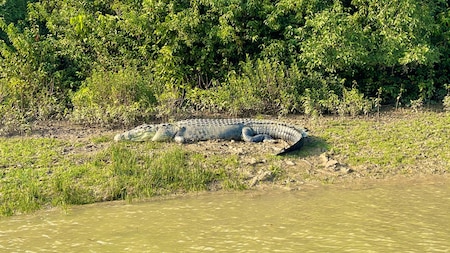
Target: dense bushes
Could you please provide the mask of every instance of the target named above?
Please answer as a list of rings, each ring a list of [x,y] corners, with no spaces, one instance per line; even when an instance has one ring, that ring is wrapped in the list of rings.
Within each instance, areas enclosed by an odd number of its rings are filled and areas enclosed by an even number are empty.
[[[413,101],[441,102],[447,93],[445,85],[449,84],[450,55],[450,12],[447,1],[391,0],[303,0],[268,0],[191,0],[175,1],[141,0],[115,1],[111,0],[75,1],[64,0],[28,1],[2,0],[0,4],[0,109],[2,126],[25,123],[35,119],[64,116],[66,112],[74,114],[69,118],[95,123],[110,124],[130,123],[152,116],[164,116],[173,114],[182,108],[239,114],[263,113],[284,114],[292,112],[353,114],[366,112],[373,101],[388,103],[409,104]]]
[[[111,126],[118,125],[130,125],[140,119],[148,117],[154,113],[153,107],[156,102],[152,88],[151,82],[151,78],[144,76],[135,69],[127,68],[118,72],[102,71],[94,71],[91,77],[87,78],[81,87],[72,97],[73,109],[71,117],[76,122]]]
[[[231,70],[223,83],[212,83],[212,87],[208,89],[202,89],[197,87],[188,91],[186,95],[187,101],[198,110],[203,110],[217,112],[225,112],[233,115],[262,113],[285,114],[299,109],[300,96],[300,92],[296,90],[300,80],[301,74],[295,66],[288,68],[284,64],[277,61],[273,62],[267,59],[252,61],[248,59],[240,64],[240,73]]]

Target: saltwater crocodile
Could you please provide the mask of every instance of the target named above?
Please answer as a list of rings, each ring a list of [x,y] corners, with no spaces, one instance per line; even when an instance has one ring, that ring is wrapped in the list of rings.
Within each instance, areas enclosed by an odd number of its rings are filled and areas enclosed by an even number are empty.
[[[174,141],[180,143],[187,143],[214,139],[231,140],[254,142],[271,141],[275,139],[281,139],[291,144],[276,155],[279,155],[299,149],[303,146],[304,140],[307,136],[306,130],[282,123],[267,120],[245,119],[236,119],[192,119],[184,120],[172,123],[156,124],[144,124],[124,133],[118,134],[114,137],[115,141],[127,140],[134,141],[144,141],[148,140],[155,141]]]

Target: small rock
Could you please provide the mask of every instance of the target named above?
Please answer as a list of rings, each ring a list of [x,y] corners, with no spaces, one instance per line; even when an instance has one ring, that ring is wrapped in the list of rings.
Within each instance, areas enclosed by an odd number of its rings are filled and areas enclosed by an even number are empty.
[[[267,181],[271,179],[272,179],[273,176],[271,171],[259,171],[257,175],[252,179],[250,183],[250,187],[251,187],[255,186],[258,182],[263,181]]]
[[[70,149],[69,149],[65,147],[64,146],[62,153],[62,154],[66,154],[69,153]]]
[[[262,163],[266,163],[268,161],[264,159],[262,160],[258,160],[255,158],[251,158],[248,162],[249,165],[253,165]]]
[[[334,168],[332,169],[336,168],[336,167],[339,163],[339,162],[333,159],[328,160],[325,164],[325,167],[328,168]]]
[[[353,172],[353,171],[352,169],[345,166],[340,166],[339,171],[340,169],[340,172],[347,174],[349,174]]]
[[[326,153],[324,153],[320,155],[321,162],[324,164],[326,164],[327,163],[329,159]]]
[[[234,148],[234,151],[238,154],[243,154],[244,150],[241,148]]]
[[[254,165],[258,163],[259,162],[255,159],[257,158],[251,158],[248,163],[250,165]]]
[[[287,160],[286,159],[285,164],[289,166],[292,166],[296,165],[293,161],[289,160]]]

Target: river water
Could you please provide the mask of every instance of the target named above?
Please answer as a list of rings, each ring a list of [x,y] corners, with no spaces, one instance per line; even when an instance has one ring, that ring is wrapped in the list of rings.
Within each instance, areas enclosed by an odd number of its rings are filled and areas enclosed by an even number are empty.
[[[446,177],[401,180],[380,181],[334,186],[323,186],[297,191],[285,191],[275,190],[220,193],[208,193],[164,199],[155,199],[138,203],[115,202],[73,207],[66,214],[58,209],[42,211],[31,215],[0,218],[0,252],[276,252],[450,252],[450,180]]]

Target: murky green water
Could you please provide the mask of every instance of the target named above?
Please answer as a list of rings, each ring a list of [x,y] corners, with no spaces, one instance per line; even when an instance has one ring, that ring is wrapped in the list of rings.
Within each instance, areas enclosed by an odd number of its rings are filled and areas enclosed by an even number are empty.
[[[212,251],[233,252],[450,252],[450,180],[440,178],[396,181],[388,183],[373,182],[365,185],[340,187],[330,186],[296,192],[275,191],[215,194],[206,194],[134,204],[114,203],[75,207],[65,214],[58,210],[45,211],[34,214],[0,219],[0,251],[11,252],[192,252]]]

